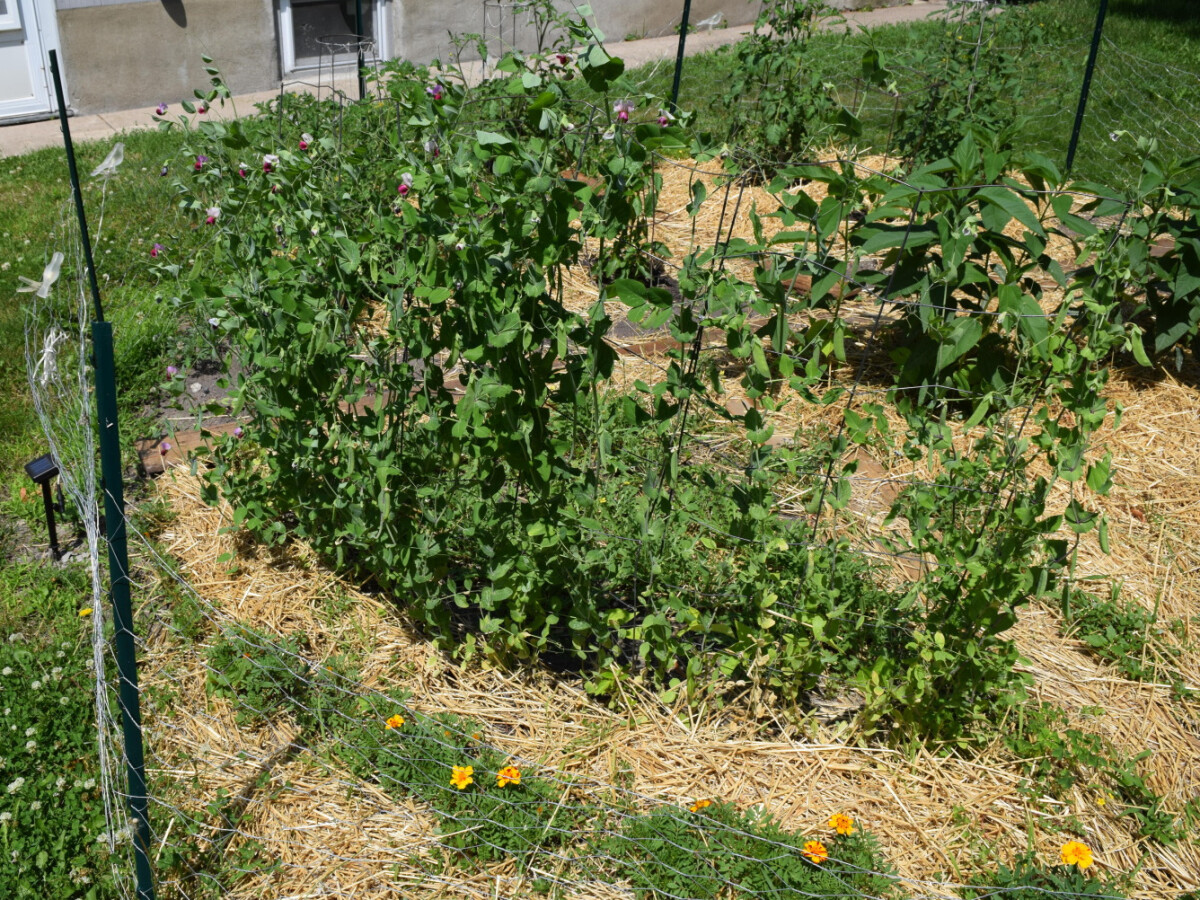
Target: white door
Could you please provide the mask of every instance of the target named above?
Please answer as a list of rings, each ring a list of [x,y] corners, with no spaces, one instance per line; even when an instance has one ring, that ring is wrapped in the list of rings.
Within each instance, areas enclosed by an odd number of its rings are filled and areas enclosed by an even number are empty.
[[[53,0],[0,0],[0,121],[45,116],[54,112],[56,108],[47,52],[57,45],[57,31]]]

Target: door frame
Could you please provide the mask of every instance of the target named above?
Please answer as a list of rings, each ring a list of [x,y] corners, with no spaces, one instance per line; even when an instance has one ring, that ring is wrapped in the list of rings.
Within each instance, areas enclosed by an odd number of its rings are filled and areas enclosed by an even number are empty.
[[[25,35],[24,45],[34,94],[29,100],[0,102],[0,123],[8,124],[16,121],[47,118],[57,114],[57,104],[49,64],[49,50],[60,48],[59,34],[54,0],[10,0],[18,16]],[[64,96],[67,96],[65,75],[63,75]]]

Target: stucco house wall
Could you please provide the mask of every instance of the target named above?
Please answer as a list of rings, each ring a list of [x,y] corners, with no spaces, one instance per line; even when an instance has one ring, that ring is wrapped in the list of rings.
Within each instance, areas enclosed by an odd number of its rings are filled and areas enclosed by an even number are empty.
[[[72,112],[85,114],[175,102],[191,96],[194,89],[209,86],[201,54],[211,55],[234,93],[249,93],[274,89],[287,74],[281,71],[278,0],[56,0],[62,60],[70,90],[68,102]],[[420,62],[451,58],[449,34],[485,31],[484,0],[378,0],[386,3],[390,55]],[[674,33],[681,18],[683,0],[591,0],[595,24],[615,47],[628,36],[651,37]],[[693,23],[719,15],[731,26],[752,22],[760,8],[759,0],[693,0],[690,15]],[[864,6],[889,5],[903,0],[836,0],[841,5]],[[533,43],[530,29],[517,27],[517,44],[527,48]],[[493,3],[489,11],[494,28],[500,14]],[[507,39],[513,18],[510,11],[504,15]]]
[[[280,69],[275,14],[271,0],[138,0],[85,5],[77,0],[58,0],[58,18],[62,61],[69,86],[68,106],[76,113],[87,114],[144,106],[152,107],[164,100],[174,102],[191,96],[194,89],[210,86],[201,55],[208,54],[215,60],[227,82],[239,92],[265,90],[278,85]]]

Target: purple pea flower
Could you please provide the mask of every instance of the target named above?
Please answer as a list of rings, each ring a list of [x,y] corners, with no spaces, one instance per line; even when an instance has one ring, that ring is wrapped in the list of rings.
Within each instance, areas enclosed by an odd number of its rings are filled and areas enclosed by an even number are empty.
[[[150,254],[152,258],[156,258],[165,251],[165,247],[160,243],[154,243],[151,249]]]
[[[440,152],[438,144],[435,140],[430,139],[424,143],[424,148],[427,153],[431,154],[434,159],[438,158]]]
[[[203,101],[197,109],[198,114],[203,115],[208,112],[209,108],[207,101]]]
[[[412,175],[406,172],[401,177],[401,183],[397,186],[397,191],[402,197],[407,195],[412,187],[413,179]]]
[[[236,426],[232,433],[234,437],[239,438],[243,438],[244,432],[241,426]]]
[[[166,114],[168,107],[165,102],[160,102],[156,108],[156,115],[160,116],[164,116]]]
[[[165,456],[172,448],[171,442],[166,441],[162,441],[159,448],[160,455]]]
[[[168,165],[164,164],[161,168],[160,173],[160,177],[165,177],[168,175],[169,169]]]
[[[243,178],[248,177],[248,168],[245,163],[238,163],[238,175]]]
[[[426,88],[426,93],[430,95],[435,101],[441,101],[444,93],[444,87],[439,83]]]
[[[263,170],[265,174],[274,171],[275,166],[279,163],[279,157],[274,154],[267,154],[263,156]]]
[[[198,171],[202,169],[205,163],[209,162],[209,157],[202,154],[197,156],[194,165],[194,169]]]
[[[167,375],[172,378],[178,374],[178,368],[173,365],[168,365],[166,368]]]
[[[207,215],[204,223],[208,225],[214,225],[221,214],[221,211],[219,207],[211,207],[206,210]]]
[[[300,150],[303,151],[307,150],[313,140],[313,136],[307,133],[303,133],[298,145]]]
[[[560,66],[565,66],[569,63],[570,57],[565,54],[560,53],[556,55],[556,59]]]
[[[613,110],[616,114],[619,121],[623,123],[628,122],[629,116],[636,108],[634,104],[631,100],[619,100],[614,105]]]

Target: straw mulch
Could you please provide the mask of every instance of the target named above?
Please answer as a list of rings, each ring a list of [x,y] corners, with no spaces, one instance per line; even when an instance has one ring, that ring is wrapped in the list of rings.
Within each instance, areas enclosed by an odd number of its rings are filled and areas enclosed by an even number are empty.
[[[606,786],[623,777],[636,792],[678,804],[716,795],[743,805],[764,804],[793,828],[818,832],[832,811],[848,811],[878,836],[902,877],[954,882],[971,875],[985,846],[1009,859],[1033,842],[1045,859],[1054,860],[1067,826],[1079,822],[1102,870],[1129,871],[1141,860],[1136,897],[1149,898],[1199,886],[1200,861],[1193,844],[1167,848],[1136,841],[1117,804],[1100,805],[1094,792],[1079,788],[1065,802],[1027,798],[1018,766],[997,745],[973,760],[843,745],[822,725],[789,739],[764,737],[760,724],[735,714],[665,708],[650,696],[620,695],[616,710],[599,706],[574,685],[537,675],[459,668],[411,633],[400,614],[340,582],[297,548],[279,557],[256,552],[219,533],[229,513],[202,505],[193,479],[179,472],[156,485],[179,515],[165,539],[188,581],[213,607],[212,616],[282,635],[305,634],[317,661],[341,652],[364,656],[363,686],[412,690],[414,706],[427,712],[451,711],[483,723],[487,739],[515,757]],[[418,804],[398,805],[378,790],[302,752],[273,767],[269,783],[250,802],[240,831],[263,841],[266,857],[282,863],[276,871],[242,882],[231,896],[303,896],[317,884],[334,896],[520,896],[529,884],[506,867],[458,874],[447,884],[412,861],[427,856],[435,840],[435,817]],[[1165,489],[1196,478],[1198,442],[1171,439],[1157,425],[1156,392],[1179,407],[1200,411],[1200,390],[1172,382],[1147,390],[1115,376],[1113,393],[1132,392],[1121,428],[1106,441],[1121,465],[1112,506],[1172,497],[1172,520],[1114,521],[1114,535],[1140,529],[1147,542],[1114,540],[1113,558],[1081,554],[1081,575],[1106,562],[1132,582],[1158,588],[1162,611],[1195,611],[1194,564],[1183,539],[1197,537],[1196,491]],[[1172,700],[1168,689],[1124,681],[1062,634],[1054,612],[1032,608],[1014,631],[1035,680],[1034,696],[1073,711],[1102,706],[1104,717],[1078,716],[1078,727],[1099,731],[1128,752],[1156,751],[1142,766],[1174,809],[1196,794],[1197,745],[1194,711]],[[144,651],[148,684],[168,680],[180,694],[168,722],[150,718],[148,740],[162,775],[197,780],[198,791],[173,798],[175,803],[196,811],[222,787],[237,797],[293,734],[239,727],[225,702],[207,697],[197,648],[177,644],[163,631]],[[570,892],[579,896],[618,896],[619,890],[591,885]],[[1162,442],[1140,461],[1133,455],[1156,432]],[[913,885],[917,893],[954,895],[951,889]],[[1186,652],[1180,668],[1194,672],[1195,656]],[[218,557],[236,553],[236,571]],[[1185,481],[1163,482],[1172,471]]]
[[[154,487],[178,514],[163,542],[217,626],[238,622],[280,636],[305,635],[314,662],[342,653],[360,659],[364,689],[406,688],[418,710],[460,714],[484,725],[486,739],[520,761],[584,780],[600,797],[615,782],[660,801],[683,804],[711,796],[769,808],[791,828],[820,834],[831,812],[848,812],[879,837],[886,854],[917,896],[956,896],[950,884],[973,876],[988,851],[1008,861],[1031,845],[1049,863],[1069,836],[1088,841],[1101,872],[1136,873],[1136,898],[1149,900],[1200,887],[1200,854],[1194,842],[1167,848],[1135,838],[1132,820],[1090,786],[1080,786],[1064,799],[1032,798],[1022,788],[1022,766],[998,743],[972,759],[845,744],[846,731],[814,719],[803,733],[742,712],[745,703],[718,710],[665,707],[653,695],[621,693],[612,708],[599,705],[575,684],[537,672],[508,673],[453,664],[410,630],[401,612],[339,581],[299,546],[271,555],[221,533],[229,510],[204,506],[195,480],[178,469]],[[149,769],[177,789],[155,799],[198,816],[215,852],[230,853],[252,836],[279,867],[241,880],[227,896],[508,897],[532,895],[530,880],[557,870],[520,874],[510,865],[454,869],[450,877],[434,876],[437,816],[417,802],[401,803],[308,751],[287,751],[296,730],[285,722],[264,730],[239,725],[227,702],[206,695],[203,647],[177,640],[166,626],[151,628],[143,653],[144,684],[176,692],[169,714],[148,713]],[[1192,621],[1200,609],[1200,370],[1192,361],[1183,373],[1151,381],[1139,372],[1113,371],[1107,397],[1126,408],[1119,426],[1109,422],[1091,455],[1113,452],[1115,488],[1105,497],[1092,496],[1081,483],[1072,488],[1085,504],[1110,516],[1113,553],[1102,553],[1093,534],[1079,540],[1077,578],[1122,585],[1122,598],[1183,622],[1184,640],[1162,636],[1180,651],[1170,662],[1186,685],[1200,686],[1200,658]],[[1150,749],[1140,769],[1173,812],[1199,794],[1198,705],[1176,699],[1168,685],[1130,683],[1065,632],[1057,610],[1027,606],[1013,632],[1033,681],[1032,696],[1068,711],[1076,728],[1101,734],[1130,756]],[[681,255],[691,247],[690,181],[702,177],[710,189],[696,232],[712,236],[722,221],[715,195],[724,190],[718,163],[698,173],[686,162],[665,169],[655,236]],[[869,537],[897,481],[913,473],[862,454],[856,528]],[[817,409],[794,403],[774,417],[780,437],[838,425],[844,405]],[[665,355],[634,349],[621,357],[615,388],[662,379]],[[246,814],[228,845],[203,809],[222,790],[245,801]],[[584,309],[598,296],[589,272],[570,275],[567,305]],[[768,212],[768,198],[749,185],[733,233],[749,238],[748,204]],[[567,885],[569,897],[629,897],[618,884]],[[869,357],[855,406],[878,399]],[[731,373],[729,400],[748,404]],[[836,376],[851,383],[858,359]],[[1103,708],[1104,715],[1083,715],[1085,707]],[[1070,499],[1064,484],[1056,502]]]

